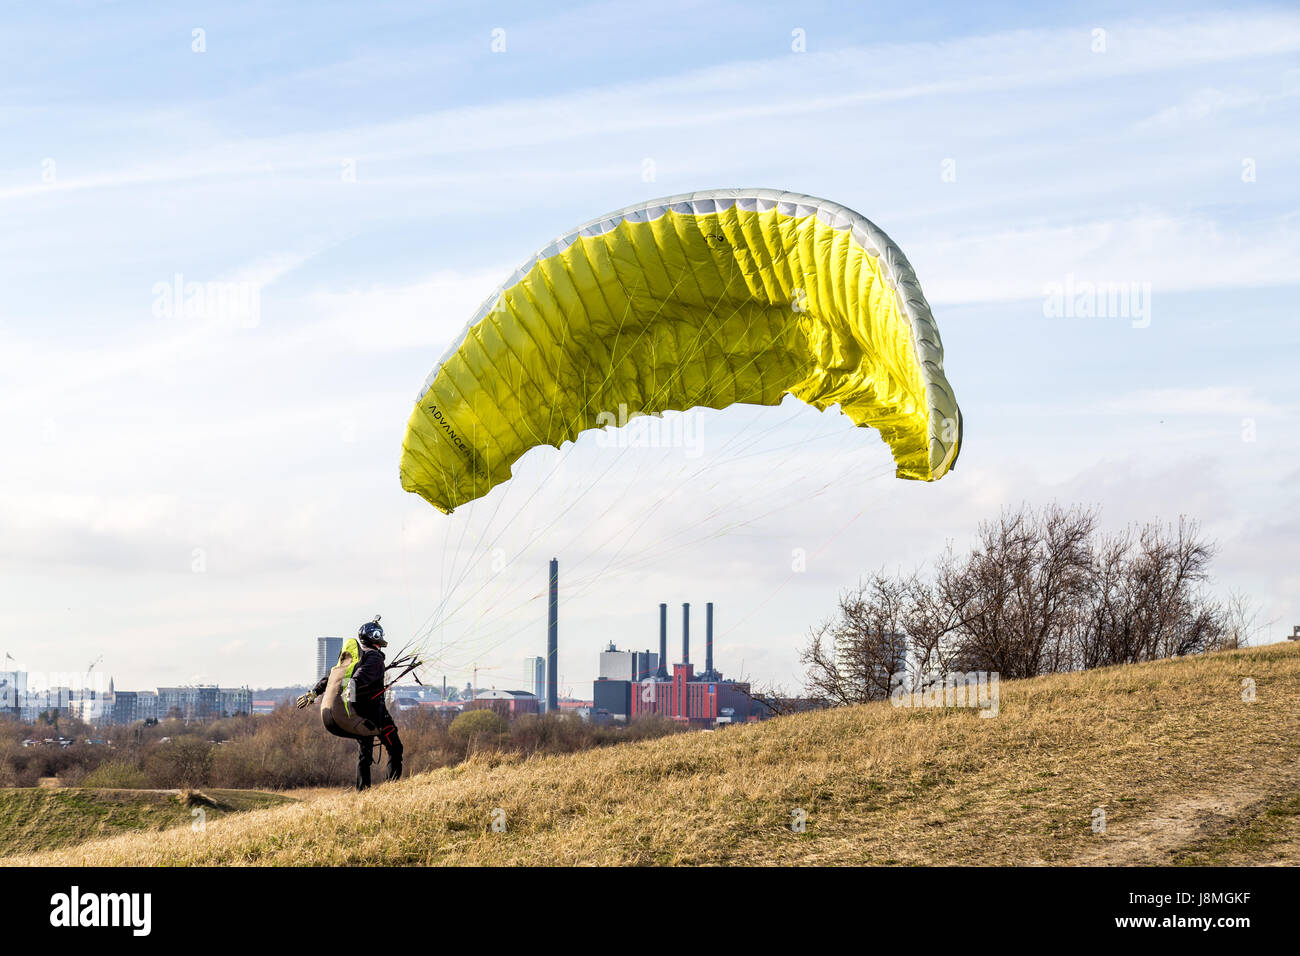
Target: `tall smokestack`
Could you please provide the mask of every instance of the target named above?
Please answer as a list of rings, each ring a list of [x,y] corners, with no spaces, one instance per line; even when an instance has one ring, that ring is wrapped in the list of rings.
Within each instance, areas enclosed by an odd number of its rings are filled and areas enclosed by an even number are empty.
[[[713,603],[709,601],[706,605],[706,673],[711,679],[714,673],[713,644]]]
[[[655,679],[664,680],[668,679],[666,664],[667,656],[667,604],[662,602],[659,606],[660,612],[660,634],[658,664]]]
[[[550,560],[549,573],[548,636],[547,659],[547,698],[546,709],[548,713],[558,710],[558,679],[557,675],[558,651],[558,560],[554,558]]]
[[[683,648],[682,654],[683,658],[683,663],[689,663],[689,619],[690,607],[689,603],[683,603],[683,632],[682,636]]]

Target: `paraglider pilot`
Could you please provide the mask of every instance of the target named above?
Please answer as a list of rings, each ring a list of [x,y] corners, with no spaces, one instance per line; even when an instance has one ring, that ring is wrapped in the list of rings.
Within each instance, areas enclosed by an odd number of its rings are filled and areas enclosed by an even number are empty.
[[[322,677],[311,691],[296,700],[297,707],[303,708],[322,695],[327,695],[322,707],[327,728],[337,735],[355,738],[359,746],[356,785],[359,791],[370,787],[375,737],[379,738],[388,755],[388,780],[398,779],[402,773],[403,746],[394,721],[385,703],[386,658],[383,649],[387,644],[378,616],[360,626],[356,639],[345,641],[338,663],[331,673]],[[340,709],[355,721],[355,727],[340,727],[329,712]],[[338,701],[330,700],[332,695],[342,696]],[[337,674],[339,680],[330,681]]]

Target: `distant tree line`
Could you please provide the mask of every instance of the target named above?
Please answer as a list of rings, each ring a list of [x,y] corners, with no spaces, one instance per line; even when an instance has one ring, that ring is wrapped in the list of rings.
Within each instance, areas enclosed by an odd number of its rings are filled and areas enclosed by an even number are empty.
[[[61,785],[106,788],[191,788],[200,787],[278,789],[349,785],[354,779],[357,748],[353,741],[329,735],[322,727],[318,711],[285,705],[266,715],[230,717],[199,726],[168,718],[150,725],[95,727],[65,717],[31,725],[0,719],[0,787],[31,787],[44,778],[56,778]],[[650,718],[625,726],[599,726],[565,715],[526,715],[509,722],[491,711],[468,711],[450,721],[442,715],[421,710],[403,713],[399,718],[408,774],[456,764],[471,754],[485,750],[525,754],[566,753],[680,732],[683,728],[667,718]],[[42,741],[63,734],[77,741],[67,747]],[[38,746],[23,746],[24,739],[36,739]],[[105,741],[97,744],[85,743],[87,737]]]
[[[888,698],[907,660],[914,684],[949,672],[987,671],[1009,679],[1143,661],[1242,646],[1259,627],[1249,602],[1239,594],[1220,602],[1206,591],[1215,545],[1202,536],[1196,523],[1182,518],[1173,526],[1153,522],[1112,533],[1101,532],[1094,509],[1051,505],[1037,511],[1022,505],[980,525],[975,546],[962,555],[949,548],[933,562],[928,574],[878,572],[841,595],[835,614],[811,631],[801,654],[810,696],[838,705]]]

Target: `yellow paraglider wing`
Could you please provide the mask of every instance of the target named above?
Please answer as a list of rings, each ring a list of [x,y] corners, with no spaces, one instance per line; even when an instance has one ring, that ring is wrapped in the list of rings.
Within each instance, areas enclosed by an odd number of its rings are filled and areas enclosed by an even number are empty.
[[[943,371],[941,339],[912,268],[895,244],[863,216],[830,201],[773,190],[716,190],[651,201],[593,221],[543,248],[487,300],[434,369],[418,398],[403,441],[401,484],[446,513],[510,478],[512,464],[535,445],[559,445],[608,422],[621,407],[645,414],[745,403],[776,406],[787,392],[821,410],[835,404],[857,425],[875,427],[890,447],[901,479],[938,480],[953,466],[960,445],[960,412]]]

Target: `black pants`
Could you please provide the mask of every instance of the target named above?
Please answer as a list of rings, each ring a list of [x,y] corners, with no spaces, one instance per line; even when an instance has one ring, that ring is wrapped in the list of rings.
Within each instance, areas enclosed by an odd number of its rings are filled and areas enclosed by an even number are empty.
[[[358,713],[370,720],[380,728],[379,740],[387,753],[388,763],[387,779],[391,781],[399,778],[402,773],[402,763],[403,747],[395,724],[385,704],[381,703],[368,713],[358,708]],[[356,786],[358,790],[363,790],[371,786],[371,770],[375,737],[358,738],[359,747]]]

